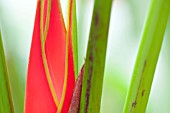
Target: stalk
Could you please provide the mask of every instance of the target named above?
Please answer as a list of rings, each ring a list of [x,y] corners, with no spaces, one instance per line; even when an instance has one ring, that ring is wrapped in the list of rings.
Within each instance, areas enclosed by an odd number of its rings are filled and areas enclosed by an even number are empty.
[[[90,34],[88,44],[87,52],[85,62],[85,66],[83,79],[82,88],[81,98],[80,105],[80,113],[99,113],[100,111],[101,96],[102,92],[103,80],[105,63],[106,51],[107,45],[108,33],[110,17],[111,8],[112,4],[112,0],[95,0],[95,1],[92,20]]]
[[[14,109],[13,104],[11,92],[9,80],[7,69],[5,58],[4,50],[3,48],[3,44],[1,36],[1,32],[0,34],[0,113],[14,113]]]
[[[148,100],[155,71],[160,51],[162,44],[163,39],[167,23],[170,10],[169,5],[170,7],[170,1],[168,0],[152,0],[150,6],[147,18],[145,24],[139,49],[136,61],[131,80],[130,88],[129,89],[127,98],[124,109],[124,113],[144,113],[147,105]]]

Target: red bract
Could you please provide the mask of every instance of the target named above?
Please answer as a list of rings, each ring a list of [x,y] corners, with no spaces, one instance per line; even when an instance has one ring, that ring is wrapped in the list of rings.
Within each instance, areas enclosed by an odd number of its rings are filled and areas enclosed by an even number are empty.
[[[68,112],[70,104],[75,83],[75,77],[73,57],[72,37],[68,34],[67,36],[66,32],[65,27],[61,10],[59,0],[44,0],[38,1],[36,15],[32,42],[29,62],[26,89],[25,109],[25,113],[54,113],[62,111],[62,113]],[[44,24],[41,26],[41,22]],[[43,18],[42,20],[41,15]]]
[[[67,82],[68,86],[69,85],[66,89],[66,94],[69,93],[71,93],[73,88],[75,87],[71,87],[73,86],[68,84],[72,84],[72,81],[74,81],[72,75],[75,75],[74,65],[73,52],[73,42],[72,44],[73,40],[73,29],[72,31],[73,27],[73,0],[70,0],[69,3],[70,3],[69,10],[70,11],[69,14],[69,22],[67,36],[68,44],[67,48],[68,46],[68,78],[69,78]],[[61,112],[63,113],[67,113],[69,109],[68,109],[70,106],[70,102],[68,102],[72,97],[72,95],[66,95],[64,100],[63,101],[63,107]]]

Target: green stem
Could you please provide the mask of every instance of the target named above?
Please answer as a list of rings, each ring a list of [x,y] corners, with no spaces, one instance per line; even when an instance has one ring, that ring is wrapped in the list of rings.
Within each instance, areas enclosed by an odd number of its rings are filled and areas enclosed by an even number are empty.
[[[112,4],[112,0],[95,0],[95,2],[92,20],[90,33],[87,51],[85,63],[85,67],[83,79],[82,90],[80,106],[80,113],[99,113],[100,111],[100,107],[102,90],[103,80],[105,63],[106,51],[107,45],[108,33],[110,17],[111,8]]]
[[[7,69],[5,58],[4,52],[2,39],[1,36],[1,32],[0,35],[0,113],[14,113],[14,109],[13,104],[11,92],[9,80]]]
[[[170,1],[168,0],[152,0],[147,18],[144,28],[140,45],[136,62],[133,73],[129,90],[127,98],[124,109],[124,113],[144,113],[146,108],[149,96],[152,83],[154,74],[158,59],[165,31],[165,30],[167,23],[170,10],[169,5],[170,7]]]

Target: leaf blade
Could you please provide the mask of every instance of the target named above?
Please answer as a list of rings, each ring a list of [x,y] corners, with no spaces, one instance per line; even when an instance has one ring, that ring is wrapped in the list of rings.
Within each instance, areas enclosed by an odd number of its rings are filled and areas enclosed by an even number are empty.
[[[126,102],[124,108],[124,113],[132,113],[145,112],[148,100],[155,71],[160,51],[163,39],[166,26],[170,10],[169,8],[170,2],[170,1],[166,0],[152,0],[145,24],[139,49],[137,57],[136,62],[132,75],[130,87],[128,93]]]
[[[14,108],[12,98],[11,92],[10,83],[8,75],[6,63],[5,58],[3,44],[1,34],[1,30],[0,32],[0,112],[5,113],[3,112],[8,113],[14,113]]]

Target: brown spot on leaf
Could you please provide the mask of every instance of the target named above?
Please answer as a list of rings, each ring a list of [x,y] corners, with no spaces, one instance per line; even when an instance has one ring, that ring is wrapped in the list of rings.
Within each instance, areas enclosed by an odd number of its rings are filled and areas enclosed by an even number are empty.
[[[142,93],[142,98],[144,96],[145,90],[143,90]]]
[[[138,95],[139,95],[139,89],[140,89],[143,78],[143,75],[146,67],[147,61],[146,59],[145,59],[142,70],[141,75],[140,81],[138,87],[136,96],[135,100],[132,104],[132,106],[130,112],[132,112],[132,109],[136,107]],[[144,96],[144,94],[145,90],[142,91],[142,96]]]
[[[86,101],[85,105],[85,109],[84,113],[88,113],[88,108],[90,95],[91,83],[92,74],[93,70],[93,52],[91,51],[89,58],[90,62],[89,63],[89,69],[88,73],[89,75],[87,81],[87,86],[86,93],[85,97],[86,95],[86,100],[84,101]]]
[[[146,67],[147,60],[145,60],[144,63],[142,71],[142,75],[143,74]]]
[[[132,107],[134,107],[135,109],[137,102],[136,101],[132,103]]]
[[[97,11],[95,14],[95,26],[98,26],[99,24],[99,15]]]

